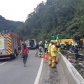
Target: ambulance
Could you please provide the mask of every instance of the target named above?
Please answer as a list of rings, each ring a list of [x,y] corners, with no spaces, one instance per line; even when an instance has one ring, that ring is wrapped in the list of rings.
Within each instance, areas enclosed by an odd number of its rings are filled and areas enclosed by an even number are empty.
[[[37,45],[37,43],[35,39],[29,39],[25,41],[26,44],[29,49],[35,49]]]
[[[7,34],[0,34],[0,59],[4,59],[11,58],[12,59],[17,57],[18,53],[18,47],[20,47],[20,38],[17,34],[9,33]]]

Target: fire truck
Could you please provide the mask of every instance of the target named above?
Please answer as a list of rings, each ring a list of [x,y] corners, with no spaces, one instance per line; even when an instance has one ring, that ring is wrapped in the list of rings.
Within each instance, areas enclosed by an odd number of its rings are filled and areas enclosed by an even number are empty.
[[[7,34],[0,34],[0,59],[11,58],[12,59],[17,57],[18,53],[18,47],[20,47],[20,38],[17,34],[9,33]]]

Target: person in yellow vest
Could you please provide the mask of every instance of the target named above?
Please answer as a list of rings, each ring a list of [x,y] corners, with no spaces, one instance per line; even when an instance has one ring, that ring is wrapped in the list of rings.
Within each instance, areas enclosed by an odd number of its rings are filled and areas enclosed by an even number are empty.
[[[52,42],[51,50],[51,54],[52,62],[51,67],[53,68],[57,67],[55,65],[56,61],[57,51],[56,46],[57,42],[55,41]]]
[[[72,52],[74,50],[75,42],[73,40],[72,45]]]
[[[47,53],[48,49],[48,45],[47,41],[45,41],[44,48],[44,52]]]
[[[52,59],[51,54],[51,48],[53,40],[51,40],[48,47],[48,59],[49,67],[52,63]]]

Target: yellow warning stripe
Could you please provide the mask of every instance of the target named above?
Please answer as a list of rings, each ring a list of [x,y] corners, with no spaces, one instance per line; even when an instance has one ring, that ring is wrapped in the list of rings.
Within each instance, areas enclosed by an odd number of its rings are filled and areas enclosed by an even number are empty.
[[[11,50],[8,50],[5,52],[10,53],[11,53]]]
[[[12,49],[8,49],[8,51],[12,51]]]
[[[11,38],[12,37],[8,36],[8,50],[6,51],[8,55],[9,54],[12,53],[12,48],[11,45],[12,47],[11,42]]]
[[[4,46],[6,50],[7,45],[6,41],[7,43],[7,39],[6,38],[8,37],[4,37],[4,43],[5,45]]]
[[[11,44],[12,43],[8,43],[9,48]]]
[[[8,42],[11,43],[11,39],[8,39]]]
[[[10,51],[6,51],[7,54],[10,54]]]
[[[12,53],[12,50],[7,50],[6,53],[8,54]]]

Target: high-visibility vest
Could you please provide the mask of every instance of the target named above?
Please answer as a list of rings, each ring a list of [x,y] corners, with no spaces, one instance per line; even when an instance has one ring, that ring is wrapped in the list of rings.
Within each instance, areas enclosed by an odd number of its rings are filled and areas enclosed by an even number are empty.
[[[45,48],[48,48],[48,44],[46,42],[45,44]]]
[[[76,45],[74,44],[76,43],[72,42],[72,46]]]
[[[48,52],[51,52],[51,48],[52,44],[50,43],[48,47]]]
[[[57,52],[56,46],[54,45],[52,45],[51,48],[51,56],[56,56]]]

